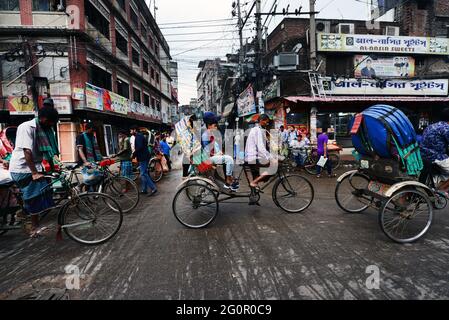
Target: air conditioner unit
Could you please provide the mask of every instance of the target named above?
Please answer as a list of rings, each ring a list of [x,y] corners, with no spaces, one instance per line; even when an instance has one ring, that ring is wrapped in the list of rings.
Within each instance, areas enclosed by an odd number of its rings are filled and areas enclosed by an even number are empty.
[[[331,22],[329,21],[323,21],[317,20],[316,23],[316,32],[319,33],[330,33],[331,26]]]
[[[343,34],[354,34],[354,29],[355,31],[354,24],[350,24],[340,23],[342,24],[338,24],[338,33]]]
[[[399,31],[400,31],[399,27],[395,26],[387,26],[385,29],[385,35],[390,36],[399,36]]]
[[[290,71],[297,70],[297,66],[299,65],[299,58],[298,54],[294,53],[280,53],[274,57],[274,65],[277,70],[282,71]]]

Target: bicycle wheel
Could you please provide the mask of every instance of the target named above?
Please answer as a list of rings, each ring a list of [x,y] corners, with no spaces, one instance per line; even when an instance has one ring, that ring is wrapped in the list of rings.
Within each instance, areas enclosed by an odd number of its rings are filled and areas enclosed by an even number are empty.
[[[149,169],[149,174],[152,179],[154,182],[158,182],[162,179],[163,175],[163,170],[162,165],[160,160],[156,159],[152,159],[149,164],[148,171]]]
[[[68,237],[77,242],[84,245],[98,245],[106,242],[115,236],[121,226],[123,218],[123,214],[119,204],[111,196],[101,193],[86,193],[78,196],[67,203],[59,212],[59,223]]]
[[[217,217],[219,205],[217,196],[209,186],[198,183],[192,183],[185,186],[178,191],[173,199],[172,208],[174,214],[177,220],[186,227],[196,229],[205,227],[214,221],[213,220]]]
[[[113,197],[119,204],[121,208],[123,213],[128,213],[134,209],[138,205],[139,201],[139,192],[137,184],[135,182],[128,178],[120,176],[115,176],[108,180],[105,185],[103,192]]]
[[[364,211],[369,208],[373,201],[373,197],[368,196],[363,194],[363,190],[367,189],[370,181],[367,177],[359,173],[355,173],[347,176],[337,183],[335,191],[335,199],[339,207],[344,211],[348,213],[360,213]]]
[[[382,230],[388,238],[399,243],[410,243],[416,241],[426,234],[430,228],[433,220],[433,207],[428,195],[416,189],[407,189],[395,193],[383,206],[379,215],[379,223]]]
[[[338,153],[329,153],[329,158],[331,161],[333,171],[334,170],[338,169],[340,165],[340,157]]]
[[[316,175],[317,174],[317,170],[316,165],[318,161],[315,156],[311,155],[307,157],[304,162],[304,168],[307,173],[312,175]]]
[[[312,204],[314,197],[314,189],[311,183],[305,178],[299,175],[292,174],[280,178],[275,184],[273,188],[272,197],[275,204],[283,210],[289,213],[299,213],[307,209]]]

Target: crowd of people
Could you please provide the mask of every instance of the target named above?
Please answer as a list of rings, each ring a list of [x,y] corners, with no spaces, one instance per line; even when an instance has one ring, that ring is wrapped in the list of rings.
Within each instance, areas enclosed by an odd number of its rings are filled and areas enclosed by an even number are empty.
[[[31,216],[31,226],[30,235],[35,236],[44,230],[39,227],[39,215],[54,206],[53,196],[44,175],[48,170],[55,171],[60,163],[59,158],[59,150],[54,130],[55,126],[59,119],[58,111],[54,107],[52,99],[45,99],[36,118],[22,123],[17,127],[17,133],[14,138],[1,137],[0,172],[0,185],[7,185],[14,183],[20,190],[25,211]],[[133,179],[133,158],[139,164],[141,194],[152,196],[157,193],[157,187],[148,173],[149,160],[154,156],[160,158],[163,168],[167,167],[166,171],[171,170],[170,151],[175,142],[169,133],[162,133],[134,126],[127,130],[123,129],[119,133],[119,151],[108,158],[117,158],[120,162],[120,174],[125,177]],[[99,177],[97,163],[107,158],[102,155],[96,136],[96,128],[92,122],[87,122],[84,127],[84,131],[76,137],[76,148],[78,156],[78,166],[82,168],[84,183],[91,189],[97,180],[91,178]],[[0,205],[9,206],[3,200],[6,195],[7,189],[1,189],[0,194]]]
[[[54,205],[51,193],[42,192],[48,183],[44,178],[44,168],[42,163],[46,163],[53,170],[58,163],[59,150],[53,128],[58,120],[59,116],[50,99],[46,99],[36,118],[25,122],[18,126],[16,139],[10,146],[1,136],[0,173],[0,184],[15,183],[22,193],[24,208],[31,216],[34,233],[38,228],[39,214]],[[173,136],[167,133],[153,131],[136,126],[119,131],[118,152],[109,157],[120,160],[120,174],[133,180],[133,159],[137,161],[140,173],[140,192],[149,196],[155,195],[158,191],[148,172],[149,162],[153,156],[159,157],[165,171],[170,171],[172,167],[170,154],[175,143]],[[435,178],[439,189],[447,191],[449,187],[449,107],[441,113],[441,121],[432,124],[419,134],[420,147],[422,156],[426,162],[436,164],[441,170],[441,174]],[[245,143],[245,162],[250,164],[252,174],[251,187],[256,188],[268,175],[260,169],[278,160],[269,151],[268,145],[270,124],[270,118],[265,114],[261,114],[257,122],[250,131]],[[223,154],[221,141],[217,141],[214,133],[218,128],[220,117],[211,112],[205,112],[203,117],[204,127],[201,136],[201,144],[208,161],[213,165],[224,165],[225,188],[236,192],[239,188],[239,182],[234,176],[234,157]],[[86,177],[95,170],[95,164],[106,158],[101,153],[95,133],[95,126],[90,122],[85,125],[85,130],[75,139],[78,156],[78,163]],[[303,166],[307,155],[306,150],[311,147],[311,136],[298,128],[281,126],[279,131],[282,147],[297,150],[295,158],[298,165]],[[322,128],[322,132],[317,137],[316,147],[318,158],[324,158],[326,163],[317,166],[317,177],[321,178],[321,172],[324,167],[329,177],[334,177],[328,149],[328,128]],[[183,168],[183,177],[187,176],[192,159],[184,159]],[[191,117],[189,123],[192,128],[195,118]]]

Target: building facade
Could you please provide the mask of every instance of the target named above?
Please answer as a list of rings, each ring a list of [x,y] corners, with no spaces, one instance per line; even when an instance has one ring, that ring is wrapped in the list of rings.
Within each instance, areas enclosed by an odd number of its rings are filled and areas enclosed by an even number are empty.
[[[170,49],[144,0],[7,0],[0,3],[0,65],[1,69],[0,106],[1,123],[8,125],[17,125],[34,115],[36,100],[39,107],[45,97],[51,96],[60,113],[61,120],[58,126],[58,135],[63,161],[76,161],[75,136],[83,130],[83,124],[91,120],[96,126],[100,149],[105,156],[117,152],[117,131],[135,124],[152,129],[167,129],[171,121],[170,107],[173,99],[172,80],[170,73]]]
[[[275,75],[276,80],[266,82],[264,96],[266,101],[265,108],[275,117],[277,125],[294,125],[313,135],[324,127],[334,127],[335,137],[341,143],[350,145],[350,138],[348,134],[348,124],[355,113],[375,104],[388,104],[401,108],[409,117],[417,129],[426,125],[438,116],[438,112],[448,103],[449,53],[448,27],[449,23],[449,4],[445,1],[426,2],[426,6],[421,1],[407,1],[397,7],[395,22],[382,22],[375,24],[363,21],[317,19],[317,69],[311,70],[308,37],[310,23],[308,19],[286,19],[268,36],[265,60],[266,73]],[[298,55],[298,63],[294,70],[282,71],[283,65],[275,64],[275,57],[285,53],[294,53]]]

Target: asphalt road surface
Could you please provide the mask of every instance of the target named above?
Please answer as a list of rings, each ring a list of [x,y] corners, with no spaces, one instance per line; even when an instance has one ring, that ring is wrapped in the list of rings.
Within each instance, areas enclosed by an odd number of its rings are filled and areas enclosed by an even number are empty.
[[[87,247],[79,245],[65,237],[62,241],[56,241],[55,233],[36,239],[27,239],[20,231],[10,232],[0,237],[0,299],[263,299],[436,299],[449,298],[449,209],[436,212],[435,223],[425,238],[414,244],[400,245],[392,242],[381,232],[377,220],[377,212],[372,209],[363,214],[351,215],[342,213],[334,201],[335,179],[324,178],[320,180],[309,176],[315,187],[315,201],[304,214],[285,214],[273,204],[270,193],[262,194],[261,207],[231,202],[221,204],[219,217],[207,229],[189,230],[179,224],[172,214],[171,204],[175,189],[181,180],[181,171],[173,171],[159,185],[159,194],[151,198],[144,198],[134,212],[125,216],[122,228],[114,239],[100,247]],[[67,276],[72,274],[74,265],[80,271],[80,289],[66,289]],[[371,279],[379,271],[379,289]]]

